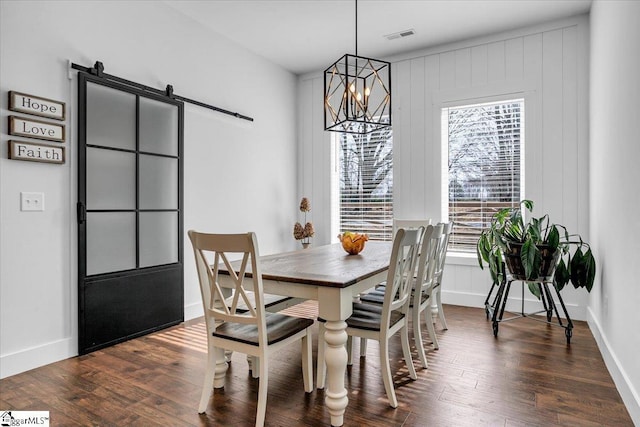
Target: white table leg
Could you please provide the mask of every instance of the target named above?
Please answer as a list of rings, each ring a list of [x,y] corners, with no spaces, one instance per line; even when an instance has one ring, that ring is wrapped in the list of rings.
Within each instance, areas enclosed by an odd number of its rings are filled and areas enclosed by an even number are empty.
[[[332,426],[343,426],[344,416],[348,403],[347,391],[345,387],[345,376],[347,365],[347,352],[345,345],[347,341],[346,324],[345,320],[352,314],[353,290],[327,287],[318,289],[319,316],[326,320],[325,326],[325,359],[326,371],[325,404],[330,415]]]
[[[348,403],[347,391],[345,387],[344,380],[347,363],[347,353],[345,346],[347,339],[347,335],[345,331],[347,324],[343,321],[327,321],[325,326],[326,330],[325,335],[325,340],[327,344],[325,351],[325,358],[327,369],[327,384],[325,390],[325,403],[330,413],[332,426],[342,426],[344,413]]]

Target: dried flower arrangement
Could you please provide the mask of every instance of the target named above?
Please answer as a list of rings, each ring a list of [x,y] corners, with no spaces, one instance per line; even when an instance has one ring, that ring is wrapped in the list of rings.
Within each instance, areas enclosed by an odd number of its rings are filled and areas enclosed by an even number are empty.
[[[310,242],[310,238],[314,236],[315,231],[311,222],[307,222],[306,217],[307,214],[311,209],[309,200],[305,196],[301,200],[299,209],[302,213],[303,211],[305,216],[304,220],[305,224],[303,227],[300,222],[296,222],[294,226],[293,235],[296,240],[301,240],[303,247],[307,248]]]

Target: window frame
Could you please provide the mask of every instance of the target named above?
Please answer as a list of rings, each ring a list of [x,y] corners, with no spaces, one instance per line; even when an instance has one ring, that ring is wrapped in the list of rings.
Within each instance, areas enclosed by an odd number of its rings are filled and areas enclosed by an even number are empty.
[[[340,158],[341,142],[344,132],[331,132],[331,139],[331,202],[332,207],[331,212],[331,226],[332,242],[337,241],[337,235],[341,233],[341,212],[342,214],[341,203],[340,172]],[[393,177],[394,168],[393,139],[393,131],[391,128],[391,172],[392,176],[391,181],[391,200],[384,205],[390,206],[391,210],[389,216],[388,223],[384,225],[386,231],[382,232],[382,239],[369,235],[371,240],[391,240],[393,217],[394,202]],[[346,133],[347,137],[359,137],[357,135]],[[366,230],[350,230],[348,231],[367,232]]]
[[[488,104],[507,103],[511,101],[522,101],[524,114],[521,120],[520,143],[520,191],[519,200],[525,199],[526,190],[526,163],[529,156],[527,147],[532,143],[534,135],[533,126],[535,114],[535,91],[504,91],[505,93],[487,96],[467,97],[461,97],[457,99],[434,102],[434,109],[435,121],[438,125],[435,131],[440,151],[440,208],[442,221],[449,221],[449,173],[448,169],[449,149],[448,145],[449,141],[448,129],[443,119],[443,110],[449,108],[470,107]],[[456,258],[453,263],[466,265],[477,264],[475,250],[465,251],[450,247],[449,253]]]

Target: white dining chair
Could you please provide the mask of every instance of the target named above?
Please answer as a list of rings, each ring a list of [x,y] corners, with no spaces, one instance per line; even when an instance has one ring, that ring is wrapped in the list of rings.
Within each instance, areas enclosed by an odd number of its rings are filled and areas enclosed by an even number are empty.
[[[411,230],[399,229],[394,239],[387,278],[383,305],[358,302],[353,302],[353,314],[346,320],[347,326],[346,331],[348,336],[347,350],[350,354],[352,337],[358,337],[377,340],[379,344],[379,353],[381,373],[383,382],[390,406],[396,409],[398,405],[391,374],[389,356],[389,339],[398,332],[401,337],[403,356],[411,379],[416,379],[417,375],[412,361],[408,333],[408,315],[413,278],[415,271],[421,239],[424,228]],[[325,370],[324,351],[318,351],[318,388],[324,388]],[[325,330],[323,320],[319,318],[320,322],[319,335],[319,346],[325,347],[324,334]],[[352,358],[348,353],[349,364]]]
[[[312,377],[312,366],[311,327],[315,321],[311,319],[299,318],[277,313],[269,313],[265,311],[262,279],[256,235],[252,232],[243,234],[206,234],[191,230],[187,233],[192,243],[200,285],[207,329],[208,349],[207,364],[202,393],[198,409],[199,414],[205,412],[213,390],[215,380],[226,371],[226,365],[216,360],[223,360],[223,349],[240,352],[255,357],[258,367],[254,366],[259,372],[258,402],[255,426],[264,426],[266,410],[268,383],[268,369],[270,356],[284,347],[295,342],[301,342],[302,350],[302,363],[304,390],[309,393],[313,390]],[[234,286],[234,293],[231,301],[227,300],[218,280],[219,267],[222,263],[226,267]],[[240,266],[236,269],[232,268],[230,260],[238,254],[242,256]],[[240,312],[236,309],[242,305],[249,310]],[[248,265],[252,274],[246,274]],[[249,297],[247,291],[254,293]]]
[[[394,237],[398,229],[416,229],[423,226],[426,229],[431,223],[431,218],[419,219],[411,219],[393,218],[393,233]],[[382,304],[384,297],[384,288],[387,283],[383,282],[374,287],[375,288],[361,294],[360,298],[362,302]],[[366,355],[367,347],[366,339],[362,338],[360,341],[360,356],[363,357]]]
[[[431,225],[431,218],[419,219],[411,219],[393,218],[393,234],[395,235],[398,229],[402,228],[405,229],[416,229],[422,227],[426,228],[427,226]]]
[[[415,345],[423,368],[427,369],[427,360],[425,354],[421,331],[421,316],[424,312],[425,323],[434,349],[438,349],[439,345],[435,331],[432,314],[432,307],[433,293],[436,286],[436,273],[439,267],[440,259],[439,250],[442,246],[445,237],[443,233],[445,227],[444,223],[433,226],[427,226],[422,238],[417,265],[417,271],[413,282],[412,299],[410,306],[413,333]],[[381,305],[385,290],[384,286],[380,286],[375,290],[360,297],[363,302]],[[361,341],[361,356],[363,356],[362,346],[367,344]]]
[[[394,237],[398,229],[417,229],[421,227],[425,228],[431,224],[431,218],[421,219],[409,219],[393,218],[392,233]],[[387,282],[382,282],[374,288],[362,293],[360,299],[364,302],[382,304],[384,297],[384,288]],[[362,338],[360,341],[360,356],[363,357],[366,355],[367,347],[366,339]]]
[[[435,323],[435,316],[436,310],[443,329],[446,330],[448,329],[441,300],[442,278],[446,263],[446,259],[449,241],[453,226],[453,222],[449,222],[447,223],[438,223],[443,225],[443,237],[440,242],[438,249],[438,265],[434,274],[434,282],[432,304],[432,310],[433,320]]]
[[[435,226],[428,226],[425,231],[420,251],[420,256],[418,262],[417,273],[415,278],[412,296],[413,300],[410,306],[414,341],[422,366],[426,369],[428,365],[424,349],[421,330],[421,316],[424,312],[425,323],[431,340],[435,349],[439,348],[438,342],[432,318],[431,305],[435,283],[435,273],[438,267],[439,257],[438,249],[440,244],[443,239],[443,225],[439,224]]]

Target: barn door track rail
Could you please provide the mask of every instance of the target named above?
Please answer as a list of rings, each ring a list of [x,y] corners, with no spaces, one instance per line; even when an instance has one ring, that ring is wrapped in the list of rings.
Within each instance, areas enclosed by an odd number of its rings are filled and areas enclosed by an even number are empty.
[[[138,89],[156,94],[162,96],[166,96],[172,99],[185,102],[235,117],[241,119],[253,122],[253,118],[202,102],[174,94],[172,85],[167,85],[165,91],[154,88],[112,75],[104,73],[104,66],[102,62],[97,61],[93,67],[87,67],[72,63],[71,67],[76,70],[84,72],[109,80],[134,87]]]

